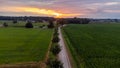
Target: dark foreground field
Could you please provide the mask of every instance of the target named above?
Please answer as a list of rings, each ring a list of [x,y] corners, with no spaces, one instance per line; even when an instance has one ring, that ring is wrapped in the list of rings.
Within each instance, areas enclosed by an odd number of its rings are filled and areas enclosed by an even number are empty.
[[[29,62],[35,62],[44,60],[46,52],[48,51],[48,47],[50,42],[53,30],[51,29],[35,29],[19,28],[8,27],[6,28],[0,28],[0,64],[9,64],[14,63]]]
[[[89,24],[87,25],[68,25],[65,27],[63,29],[64,36],[66,40],[73,57],[73,58],[75,61],[75,63],[78,68],[120,68],[120,24]]]

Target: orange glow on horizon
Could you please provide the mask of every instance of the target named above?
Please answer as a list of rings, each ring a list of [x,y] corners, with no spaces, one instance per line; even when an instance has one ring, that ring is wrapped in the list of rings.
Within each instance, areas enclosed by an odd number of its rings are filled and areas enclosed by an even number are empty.
[[[22,9],[26,12],[28,12],[40,14],[51,15],[57,18],[59,18],[71,16],[81,15],[83,14],[67,14],[59,13],[53,10],[42,9],[34,8],[20,8]]]
[[[83,15],[85,14],[62,14],[58,16],[55,17],[57,18],[61,18],[64,17],[62,18],[67,17],[73,16],[72,17],[74,16]]]
[[[32,13],[32,14],[38,14],[38,15],[43,14],[43,15],[53,16],[57,18],[62,18],[62,17],[70,17],[71,16],[83,15],[83,14],[64,14],[64,13],[60,13],[53,10],[47,10],[47,9],[39,9],[39,8],[34,8],[34,7],[6,7],[9,8],[9,9],[2,9],[10,12],[28,12],[28,13]],[[10,9],[10,10],[9,10]]]

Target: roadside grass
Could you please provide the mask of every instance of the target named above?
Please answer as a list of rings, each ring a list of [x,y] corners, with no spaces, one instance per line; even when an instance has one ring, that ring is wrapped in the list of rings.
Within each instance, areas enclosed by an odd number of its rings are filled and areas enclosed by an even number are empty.
[[[84,62],[80,62],[82,61],[82,58],[80,59],[75,51],[74,47],[72,45],[71,41],[66,34],[64,30],[62,30],[62,33],[65,40],[65,44],[68,46],[66,46],[68,50],[69,52],[70,50],[69,54],[70,52],[69,58],[70,56],[70,60],[72,67],[73,68],[84,68],[85,67],[85,63]],[[80,61],[79,61],[79,60],[80,60]]]
[[[71,24],[72,25],[67,25],[67,26],[63,28],[63,33],[65,33],[66,37],[64,38],[68,40],[67,42],[72,55],[75,61],[77,66],[78,66],[77,68],[107,68],[119,68],[120,66],[120,45],[119,47],[120,43],[119,44],[120,40],[120,29],[119,31],[120,27],[120,24],[93,24],[81,25],[83,24],[79,25],[75,25]]]
[[[0,64],[10,64],[15,63],[30,62],[36,62],[43,61],[45,57],[47,50],[48,52],[48,47],[51,40],[52,32],[53,34],[53,29],[32,29],[20,28],[9,27],[5,28],[0,28]]]

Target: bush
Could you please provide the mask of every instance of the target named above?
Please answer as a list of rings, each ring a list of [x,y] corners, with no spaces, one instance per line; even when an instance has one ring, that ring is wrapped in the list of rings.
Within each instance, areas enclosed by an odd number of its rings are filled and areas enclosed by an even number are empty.
[[[53,21],[49,21],[48,28],[54,28],[54,24]]]
[[[60,40],[58,36],[56,35],[54,35],[52,42],[54,43],[58,43]]]
[[[33,28],[33,24],[31,22],[27,22],[29,23],[26,23],[25,27],[28,28]]]
[[[57,32],[58,32],[58,28],[56,27],[54,31]]]
[[[59,35],[58,31],[58,27],[55,27],[54,32],[55,33],[52,35],[57,36]]]
[[[5,27],[8,27],[8,24],[7,23],[3,23],[4,28]]]
[[[13,20],[13,24],[16,24],[17,22],[17,20]]]
[[[58,27],[55,27],[55,31],[58,31]]]
[[[44,27],[47,25],[42,25]]]
[[[39,28],[44,28],[45,26],[46,25],[43,25],[39,26]]]
[[[58,32],[54,32],[54,36],[58,36],[60,34]]]
[[[56,55],[54,56],[58,55],[61,50],[61,49],[60,45],[56,44],[54,44],[51,48],[50,51],[54,54],[52,55]]]
[[[39,28],[43,28],[43,26],[39,26]]]
[[[61,61],[57,60],[58,59],[52,60],[53,59],[48,59],[47,64],[50,68],[63,68],[63,63],[62,65]]]

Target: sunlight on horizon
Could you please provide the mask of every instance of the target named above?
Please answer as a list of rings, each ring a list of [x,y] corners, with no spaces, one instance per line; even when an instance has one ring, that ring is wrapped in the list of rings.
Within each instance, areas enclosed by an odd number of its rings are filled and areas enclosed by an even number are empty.
[[[66,13],[61,13],[54,10],[51,10],[42,8],[28,7],[5,7],[10,9],[0,8],[3,10],[9,12],[19,12],[17,13],[21,12],[25,13],[24,12],[30,13],[34,15],[35,14],[41,15],[41,14],[49,16],[52,16],[56,18],[62,18],[67,17],[81,15],[85,15],[83,14],[78,13],[80,14],[73,14],[75,13],[71,14],[68,13],[64,14]],[[64,12],[63,10],[62,12]]]
[[[71,16],[84,15],[82,14],[66,14],[57,12],[53,10],[44,9],[34,8],[29,7],[25,8],[21,8],[23,11],[28,12],[40,14],[44,14],[50,16],[55,16],[53,17],[59,18]],[[64,12],[64,11],[63,10],[63,12]]]

